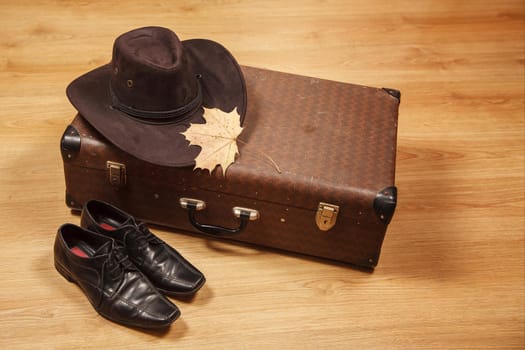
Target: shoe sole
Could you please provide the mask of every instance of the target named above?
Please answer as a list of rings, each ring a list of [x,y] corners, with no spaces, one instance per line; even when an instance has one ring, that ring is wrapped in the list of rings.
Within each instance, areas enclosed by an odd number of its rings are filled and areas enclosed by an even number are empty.
[[[120,320],[117,320],[108,315],[102,313],[95,309],[98,314],[111,321],[115,323],[120,324],[131,327],[146,329],[162,329],[166,328],[179,318],[181,314],[180,310],[178,310],[174,317],[167,323],[162,325],[154,325],[150,326],[140,325],[128,322],[124,322]],[[55,261],[55,268],[59,274],[63,276],[67,281],[75,284],[80,287],[76,281],[72,277],[65,267],[64,267],[59,263]]]

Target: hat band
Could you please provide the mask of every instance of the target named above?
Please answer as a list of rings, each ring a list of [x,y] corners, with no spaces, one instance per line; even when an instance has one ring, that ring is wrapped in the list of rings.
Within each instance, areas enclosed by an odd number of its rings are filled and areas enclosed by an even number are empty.
[[[202,94],[200,81],[197,78],[197,95],[191,101],[184,105],[175,109],[162,111],[152,111],[139,109],[123,104],[118,98],[110,87],[110,91],[112,102],[112,107],[119,110],[134,119],[137,119],[142,122],[152,124],[165,124],[177,122],[185,119],[184,117],[189,113],[194,111],[202,105]]]

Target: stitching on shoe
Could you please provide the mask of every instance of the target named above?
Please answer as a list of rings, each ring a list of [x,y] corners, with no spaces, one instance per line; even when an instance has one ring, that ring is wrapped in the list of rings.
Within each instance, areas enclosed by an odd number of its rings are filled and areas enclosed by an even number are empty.
[[[101,276],[98,270],[93,268],[87,267],[77,264],[74,262],[70,262],[70,265],[74,265],[83,269],[92,271],[96,274],[97,278],[97,283],[100,284],[101,282]],[[92,283],[86,279],[81,277],[82,276],[76,276],[75,279],[78,283],[82,283],[90,286],[100,291],[102,291],[102,290],[99,286]],[[61,266],[71,273],[71,269],[67,268],[63,263],[58,262]]]
[[[121,301],[127,305],[131,307],[136,308],[138,312],[158,317],[165,317],[170,315],[154,313],[156,312],[146,311],[145,309],[152,304],[154,300],[151,300],[148,304],[144,305],[137,304],[121,296],[120,294],[124,285],[123,280],[119,285],[114,291],[112,295],[110,295],[104,290],[101,292],[109,299],[113,301]],[[154,291],[154,287],[148,282],[150,289],[151,287]],[[157,294],[153,292],[152,295],[157,295],[162,298],[162,296]]]
[[[150,315],[158,317],[165,317],[170,315],[155,313],[157,312],[147,311],[146,308],[148,307],[152,304],[154,300],[150,301],[148,304],[144,305],[136,304],[129,300],[119,295],[114,295],[111,299],[114,301],[120,301],[131,307],[135,308],[138,312],[148,315]]]

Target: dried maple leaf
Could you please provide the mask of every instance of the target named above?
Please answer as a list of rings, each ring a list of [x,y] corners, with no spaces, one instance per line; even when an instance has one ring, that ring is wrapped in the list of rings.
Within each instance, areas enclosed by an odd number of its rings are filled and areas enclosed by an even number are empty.
[[[224,171],[235,161],[235,157],[238,152],[237,143],[237,136],[241,133],[243,129],[240,125],[240,117],[236,109],[229,113],[216,108],[210,109],[204,108],[204,112],[205,124],[193,124],[182,134],[189,140],[191,145],[197,145],[201,147],[201,151],[196,159],[196,168],[208,169],[211,172],[219,164]]]

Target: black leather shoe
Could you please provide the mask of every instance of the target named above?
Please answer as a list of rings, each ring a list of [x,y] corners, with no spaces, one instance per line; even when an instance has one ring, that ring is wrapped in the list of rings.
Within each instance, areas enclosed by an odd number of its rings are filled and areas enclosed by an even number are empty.
[[[65,224],[58,229],[54,247],[54,256],[55,266],[58,272],[71,282],[78,284],[98,313],[115,322],[134,327],[149,328],[167,327],[181,315],[179,309],[157,290],[145,276],[129,260],[126,253],[112,239],[84,229],[72,224]]]
[[[112,238],[124,246],[131,260],[150,280],[157,289],[170,296],[190,296],[200,289],[205,282],[205,278],[203,274],[174,249],[150,232],[146,225],[127,213],[107,203],[97,200],[90,200],[84,206],[81,216],[81,226],[88,229]]]

